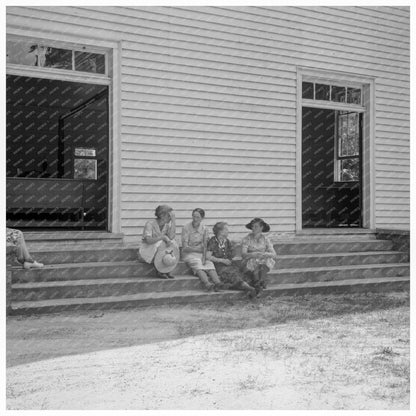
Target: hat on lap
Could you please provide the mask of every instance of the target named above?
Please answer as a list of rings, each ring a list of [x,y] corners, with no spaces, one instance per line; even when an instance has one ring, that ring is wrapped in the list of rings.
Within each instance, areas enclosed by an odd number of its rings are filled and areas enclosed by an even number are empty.
[[[168,273],[174,270],[178,263],[180,257],[179,253],[179,249],[176,244],[166,245],[166,243],[162,242],[159,247],[155,255],[154,261],[154,265],[157,270],[161,273]]]

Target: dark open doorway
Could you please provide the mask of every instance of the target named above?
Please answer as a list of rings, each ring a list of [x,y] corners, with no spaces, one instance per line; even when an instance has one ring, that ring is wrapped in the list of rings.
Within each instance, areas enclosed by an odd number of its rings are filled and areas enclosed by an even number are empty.
[[[19,228],[49,228],[94,229],[107,230],[108,222],[108,138],[109,131],[108,106],[108,87],[101,85],[8,75],[7,80],[7,186],[6,190],[7,206],[7,226]]]
[[[326,109],[303,107],[302,112],[302,228],[348,227],[362,227],[362,115],[357,112],[350,112]]]

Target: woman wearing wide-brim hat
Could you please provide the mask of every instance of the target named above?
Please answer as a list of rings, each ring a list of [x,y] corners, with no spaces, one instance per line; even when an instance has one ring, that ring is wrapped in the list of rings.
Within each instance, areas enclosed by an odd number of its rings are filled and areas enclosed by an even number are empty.
[[[270,232],[270,227],[262,218],[254,218],[245,227],[253,231],[242,239],[242,268],[248,278],[248,283],[255,288],[258,294],[267,287],[267,273],[274,267],[275,263],[276,253],[270,240],[262,233]]]

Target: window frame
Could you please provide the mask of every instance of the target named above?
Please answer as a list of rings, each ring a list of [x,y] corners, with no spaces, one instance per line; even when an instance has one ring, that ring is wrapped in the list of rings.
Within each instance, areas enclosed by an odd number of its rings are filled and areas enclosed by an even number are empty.
[[[302,76],[301,87],[303,87],[303,82],[312,83],[313,85],[313,99],[309,98],[303,98],[301,91],[302,106],[318,106],[322,108],[326,107],[331,108],[335,106],[345,106],[347,110],[355,109],[359,112],[364,112],[365,108],[363,103],[364,97],[364,85],[361,83],[352,82],[344,80],[334,80],[326,78],[322,78],[311,76]],[[360,97],[361,104],[350,103],[337,101],[332,101],[332,86],[345,88],[345,96],[347,101],[348,93],[348,88],[360,89],[361,92]],[[316,99],[316,84],[329,85],[329,100]]]
[[[7,73],[13,73],[29,69],[34,71],[34,73],[62,76],[75,76],[88,77],[99,80],[108,80],[110,72],[109,63],[110,65],[109,52],[108,48],[103,48],[91,46],[86,44],[69,42],[57,40],[48,40],[38,37],[26,36],[11,34],[7,33],[6,41],[25,42],[36,44],[43,44],[49,47],[70,50],[72,53],[72,69],[66,69],[26,65],[14,63],[6,63],[6,67]],[[91,72],[75,70],[75,52],[93,53],[97,54],[104,55],[104,74]]]
[[[357,155],[345,156],[340,156],[340,147],[339,124],[339,118],[341,114],[339,110],[335,110],[335,115],[336,119],[334,129],[334,139],[335,143],[334,148],[334,183],[341,184],[347,184],[349,183],[354,184],[360,182],[360,178],[356,180],[344,181],[346,180],[341,180],[340,173],[341,175],[341,164],[343,160],[351,160],[356,159],[361,160],[361,139],[362,133],[359,131],[362,127],[362,123],[360,113],[353,111],[347,112],[346,116],[350,113],[354,113],[358,118],[358,146],[359,150]],[[361,168],[360,171],[361,174]]]

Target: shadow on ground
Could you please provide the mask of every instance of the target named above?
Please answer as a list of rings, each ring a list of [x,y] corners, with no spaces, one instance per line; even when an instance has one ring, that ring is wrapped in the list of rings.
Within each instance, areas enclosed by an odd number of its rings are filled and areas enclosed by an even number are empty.
[[[25,317],[14,316],[7,319],[7,367],[63,356],[92,352],[178,339],[199,335],[235,330],[263,327],[295,321],[321,319],[343,315],[347,321],[352,314],[409,306],[409,292],[375,293],[370,292],[349,294],[288,296],[266,298],[252,302],[248,301],[237,301],[202,304],[162,306],[123,310],[78,312],[73,312]]]

